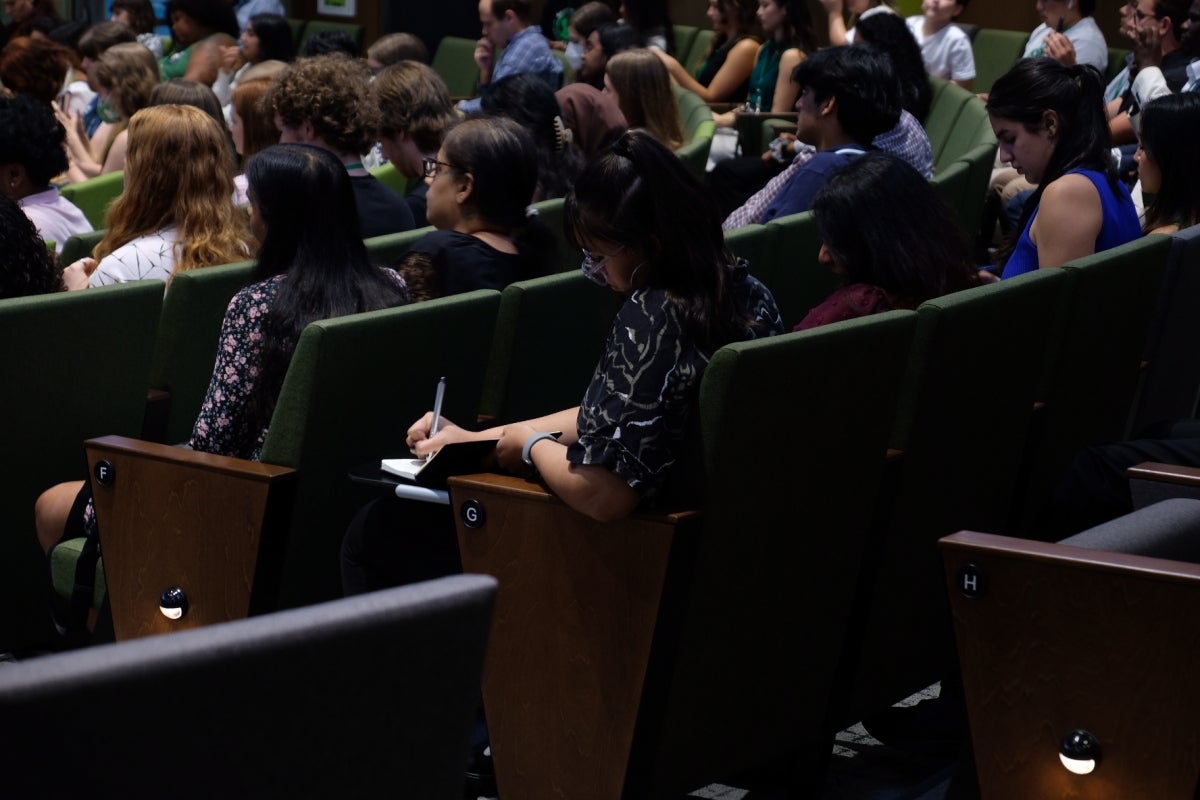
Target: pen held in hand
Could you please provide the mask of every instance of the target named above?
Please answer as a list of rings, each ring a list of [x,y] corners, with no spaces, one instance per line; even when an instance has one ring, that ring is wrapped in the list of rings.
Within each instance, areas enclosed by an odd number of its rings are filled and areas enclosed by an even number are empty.
[[[436,391],[434,404],[432,421],[429,436],[431,438],[437,434],[442,410],[445,388],[445,379],[444,376],[439,379]]]

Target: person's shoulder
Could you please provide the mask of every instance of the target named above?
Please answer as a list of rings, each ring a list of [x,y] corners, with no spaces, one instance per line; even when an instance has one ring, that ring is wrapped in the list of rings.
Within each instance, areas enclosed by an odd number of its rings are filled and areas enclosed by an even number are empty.
[[[1063,175],[1046,185],[1039,204],[1039,214],[1049,211],[1058,212],[1075,213],[1082,204],[1099,204],[1100,198],[1096,183],[1089,175],[1081,171],[1074,171]]]

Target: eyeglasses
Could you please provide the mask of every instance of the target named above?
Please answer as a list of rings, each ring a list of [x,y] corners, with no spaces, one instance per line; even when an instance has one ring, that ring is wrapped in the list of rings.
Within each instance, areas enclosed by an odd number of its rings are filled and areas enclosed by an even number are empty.
[[[1136,22],[1140,22],[1145,19],[1150,18],[1158,19],[1162,18],[1155,12],[1145,12],[1140,9],[1137,4],[1132,4],[1132,11],[1133,17]]]
[[[443,167],[449,169],[458,169],[454,165],[444,162],[439,161],[435,158],[429,157],[424,157],[422,161],[424,172],[424,177],[429,178],[435,178],[439,173]]]
[[[581,267],[583,274],[592,282],[599,286],[605,287],[609,285],[607,277],[603,269],[609,259],[619,254],[626,248],[624,244],[613,253],[597,257],[586,249],[582,250],[584,257]]]

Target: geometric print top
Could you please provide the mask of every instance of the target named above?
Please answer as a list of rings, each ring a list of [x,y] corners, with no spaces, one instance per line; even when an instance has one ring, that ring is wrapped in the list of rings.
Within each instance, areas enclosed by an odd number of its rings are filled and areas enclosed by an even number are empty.
[[[99,261],[89,280],[89,285],[93,287],[136,280],[160,280],[166,282],[173,272],[176,262],[177,229],[173,224],[160,230],[133,240],[119,247]]]

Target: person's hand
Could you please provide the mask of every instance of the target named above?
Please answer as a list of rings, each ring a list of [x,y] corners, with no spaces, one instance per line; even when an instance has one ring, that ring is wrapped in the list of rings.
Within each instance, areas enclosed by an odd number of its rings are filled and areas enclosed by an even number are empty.
[[[1076,52],[1073,44],[1067,36],[1052,30],[1045,39],[1045,55],[1054,59],[1066,66],[1074,66],[1076,62]]]
[[[430,431],[433,420],[433,412],[427,412],[407,430],[406,444],[414,454],[420,457],[425,457],[438,450],[445,445],[470,440],[471,433],[462,429],[443,416],[439,421],[438,433],[430,437]]]
[[[682,65],[674,57],[663,51],[656,48],[651,48],[651,52],[660,58],[672,78],[677,80],[678,74],[684,71]]]
[[[1149,26],[1136,28],[1134,39],[1134,62],[1139,70],[1150,67],[1161,67],[1162,61],[1162,47],[1160,30],[1155,26]]]
[[[244,62],[240,47],[236,45],[232,46],[225,46],[220,48],[221,69],[229,73],[234,73],[241,67]]]
[[[978,270],[976,275],[977,285],[984,285],[1001,282],[1000,276],[986,268],[982,268]]]
[[[89,288],[89,279],[97,265],[97,260],[86,256],[74,262],[63,270],[63,280],[67,290],[71,291]]]
[[[838,15],[842,14],[844,6],[844,0],[820,0],[821,4],[828,15]]]
[[[522,458],[524,443],[537,432],[532,426],[520,423],[505,426],[496,447],[496,454],[500,467],[511,474],[526,475],[530,473],[530,468],[524,462]]]
[[[492,41],[486,37],[481,37],[476,44],[474,52],[474,58],[475,62],[482,72],[490,75],[494,63],[495,47]]]

